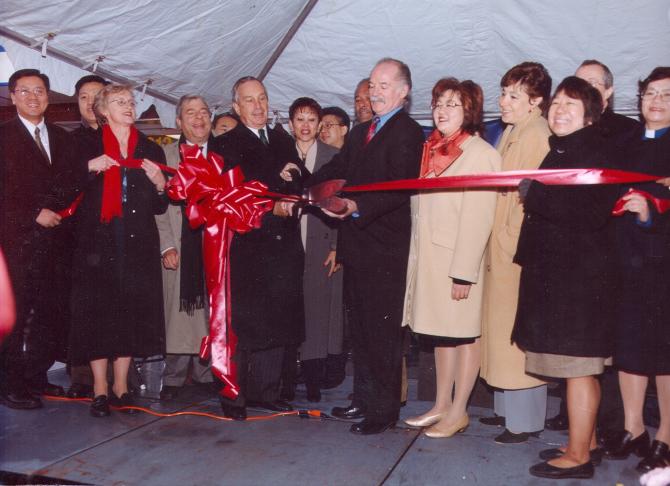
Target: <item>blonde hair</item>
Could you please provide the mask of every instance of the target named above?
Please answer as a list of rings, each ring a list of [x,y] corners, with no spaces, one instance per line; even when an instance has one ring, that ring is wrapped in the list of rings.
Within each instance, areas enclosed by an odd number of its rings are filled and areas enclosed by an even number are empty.
[[[102,113],[102,109],[107,109],[108,105],[108,100],[111,95],[127,92],[134,98],[133,91],[133,86],[129,84],[123,84],[113,83],[105,86],[97,93],[94,100],[93,109],[94,112],[99,125],[107,124],[107,119]]]

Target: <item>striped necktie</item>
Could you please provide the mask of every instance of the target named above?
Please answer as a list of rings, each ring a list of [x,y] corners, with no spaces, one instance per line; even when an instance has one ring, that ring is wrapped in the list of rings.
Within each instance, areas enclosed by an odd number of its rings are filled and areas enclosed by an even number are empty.
[[[34,135],[34,139],[36,143],[38,148],[47,161],[51,164],[51,161],[49,156],[42,142],[40,134],[40,130],[39,127],[35,127]]]
[[[265,133],[265,129],[262,128],[258,130],[260,139],[265,146],[269,145],[269,142],[267,137]]]
[[[376,117],[374,117],[372,122],[367,133],[366,140],[365,144],[368,144],[375,134],[377,126],[378,126],[380,119],[377,115]]]

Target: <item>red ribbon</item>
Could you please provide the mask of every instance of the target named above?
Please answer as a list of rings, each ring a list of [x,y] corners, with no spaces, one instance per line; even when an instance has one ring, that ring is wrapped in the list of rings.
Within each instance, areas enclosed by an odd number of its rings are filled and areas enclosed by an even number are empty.
[[[183,158],[176,175],[166,184],[169,198],[186,201],[185,213],[191,227],[196,228],[204,225],[203,250],[205,272],[210,303],[210,332],[201,345],[201,358],[211,357],[212,370],[225,385],[220,394],[234,400],[239,394],[236,365],[233,360],[237,339],[231,325],[229,255],[231,241],[234,233],[245,233],[261,226],[262,216],[273,208],[274,202],[267,197],[267,187],[258,181],[244,182],[244,176],[240,168],[236,167],[222,174],[224,160],[217,154],[209,152],[206,160],[198,147],[181,144],[180,149]]]
[[[495,172],[457,176],[451,176],[428,179],[411,179],[388,181],[340,188],[342,192],[357,192],[399,190],[421,190],[504,187],[515,187],[524,179],[532,179],[547,185],[583,185],[606,184],[620,184],[657,181],[663,177],[654,175],[610,169],[553,169],[549,170],[530,170]],[[670,200],[657,198],[644,191],[635,190],[631,192],[644,196],[654,206],[659,213],[663,213],[670,209]],[[619,198],[612,211],[612,215],[619,216],[624,213],[623,206],[627,202]]]

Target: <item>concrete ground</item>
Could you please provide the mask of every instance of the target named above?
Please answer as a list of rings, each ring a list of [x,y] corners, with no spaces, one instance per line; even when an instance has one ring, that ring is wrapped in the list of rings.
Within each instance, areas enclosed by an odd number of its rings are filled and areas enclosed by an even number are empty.
[[[89,416],[88,403],[45,400],[45,408],[34,411],[16,411],[0,406],[0,483],[7,484],[192,485],[453,485],[463,484],[498,485],[548,485],[556,482],[531,477],[526,470],[538,460],[537,454],[540,450],[566,443],[566,433],[546,431],[522,445],[498,445],[491,440],[503,429],[481,425],[477,419],[490,413],[490,397],[482,386],[478,386],[470,411],[471,426],[463,433],[448,439],[431,439],[403,424],[380,435],[361,437],[349,433],[349,421],[284,416],[262,421],[232,422],[197,416],[158,417],[145,413],[130,415],[114,412],[110,418],[98,419]],[[138,403],[155,412],[195,411],[221,414],[220,406],[210,390],[192,385],[174,400],[160,401],[150,393]],[[639,485],[634,467],[639,459],[632,457],[625,461],[604,461],[590,481],[562,481],[557,484]],[[346,405],[352,382],[349,376],[339,388],[323,392],[323,400],[315,405],[305,401],[305,389],[299,388],[294,405],[299,409],[317,409],[328,413],[334,405]],[[401,411],[402,418],[418,414],[430,408],[431,403],[416,400],[416,379],[410,379],[410,401]],[[64,369],[50,371],[51,382],[68,385]],[[551,398],[549,414],[556,413],[557,399]],[[250,410],[250,415],[264,416],[263,412]]]

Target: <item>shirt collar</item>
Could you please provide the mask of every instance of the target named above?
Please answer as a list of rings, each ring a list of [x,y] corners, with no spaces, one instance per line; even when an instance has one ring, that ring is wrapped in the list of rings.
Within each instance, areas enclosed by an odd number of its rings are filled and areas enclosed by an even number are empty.
[[[43,117],[40,122],[36,125],[31,122],[20,115],[18,115],[19,118],[31,135],[34,135],[35,129],[36,127],[40,129],[41,134],[46,132],[46,127],[45,122]]]
[[[670,130],[670,127],[665,127],[657,130],[647,129],[646,128],[644,134],[643,139],[653,139],[662,137],[662,136]]]
[[[402,106],[399,107],[383,115],[379,115],[379,123],[378,123],[376,128],[375,133],[378,133],[385,123],[398,112],[402,109]]]

